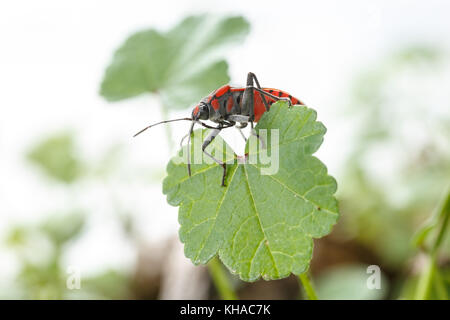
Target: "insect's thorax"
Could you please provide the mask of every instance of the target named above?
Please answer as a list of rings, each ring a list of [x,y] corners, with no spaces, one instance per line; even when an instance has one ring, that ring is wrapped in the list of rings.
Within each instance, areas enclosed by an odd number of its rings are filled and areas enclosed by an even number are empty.
[[[231,115],[242,114],[242,101],[244,89],[236,88],[232,88],[229,86],[225,86],[220,88],[214,92],[209,96],[205,98],[205,102],[206,102],[209,108],[209,120],[216,122],[220,122],[226,120],[227,116]]]

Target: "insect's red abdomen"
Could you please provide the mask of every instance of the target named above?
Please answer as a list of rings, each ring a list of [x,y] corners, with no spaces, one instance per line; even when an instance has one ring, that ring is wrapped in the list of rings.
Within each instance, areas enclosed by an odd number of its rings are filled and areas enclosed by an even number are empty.
[[[255,91],[254,94],[254,113],[255,117],[254,122],[258,122],[261,117],[266,110],[264,103],[261,96],[262,96],[259,92]],[[286,97],[290,99],[292,104],[294,105],[299,104],[303,104],[300,100],[294,97],[293,97],[288,93],[284,91],[278,89],[268,88],[263,88],[264,91],[278,97]],[[264,97],[266,101],[269,105],[269,107],[275,102],[277,102],[273,98],[266,96],[264,96]]]
[[[242,106],[243,96],[245,88],[233,88],[228,85],[224,85],[212,93],[205,99],[207,103],[209,103],[215,114],[232,114],[240,111]],[[254,101],[253,105],[254,111],[254,122],[258,122],[261,117],[266,110],[265,104],[262,99],[262,95],[256,90],[254,92]],[[300,100],[292,96],[286,92],[278,89],[268,88],[263,88],[263,90],[276,97],[282,97],[289,98],[293,104],[303,104]],[[277,100],[268,96],[264,96],[266,101],[270,107]]]

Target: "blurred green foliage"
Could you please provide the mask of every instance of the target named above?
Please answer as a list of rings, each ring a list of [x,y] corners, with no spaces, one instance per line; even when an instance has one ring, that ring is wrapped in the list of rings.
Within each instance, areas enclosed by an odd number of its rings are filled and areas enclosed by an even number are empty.
[[[439,67],[448,62],[448,57],[438,49],[420,46],[412,46],[394,53],[362,73],[355,81],[350,107],[346,112],[358,120],[358,129],[354,146],[347,159],[341,191],[341,202],[345,231],[373,249],[387,264],[395,268],[403,264],[416,252],[411,243],[411,237],[425,219],[431,215],[443,192],[447,188],[450,175],[450,154],[447,148],[442,148],[439,141],[450,140],[449,131],[444,129],[450,119],[445,117],[433,117],[432,112],[425,112],[432,107],[415,95],[416,87],[421,87],[422,82],[426,76],[439,85]],[[387,181],[374,174],[370,165],[380,161],[389,161],[401,159],[401,168]],[[424,130],[432,124],[426,143],[410,143],[415,136],[416,124],[423,125]],[[376,153],[380,148],[384,148],[385,154]],[[403,131],[398,130],[403,125]]]
[[[50,177],[58,181],[65,183],[71,183],[73,182],[82,176],[84,165],[76,149],[73,134],[66,132],[58,134],[55,134],[33,147],[27,156],[28,160],[29,160],[40,168]]]
[[[43,233],[49,237],[49,240],[57,246],[60,246],[67,242],[78,235],[81,231],[84,225],[85,218],[82,213],[78,212],[73,212],[63,215],[56,215],[50,219],[49,219],[39,226]]]
[[[20,289],[22,299],[62,299],[66,290],[66,275],[61,264],[66,243],[75,239],[82,231],[85,221],[84,213],[75,211],[66,213],[63,212],[52,215],[41,223],[30,225],[19,225],[12,228],[6,238],[6,242],[10,248],[14,250],[16,257],[20,262],[20,269],[17,278],[17,284]]]
[[[342,218],[340,226],[342,235],[352,237],[375,253],[381,263],[394,277],[392,297],[415,298],[415,292],[418,288],[418,277],[415,273],[422,273],[421,281],[426,288],[431,290],[429,298],[438,298],[437,292],[450,290],[450,283],[439,275],[448,273],[449,268],[445,261],[449,260],[450,244],[449,237],[444,237],[438,260],[429,262],[419,254],[417,246],[424,248],[430,239],[436,239],[435,230],[439,220],[433,212],[449,185],[450,169],[450,155],[448,147],[450,136],[448,125],[450,118],[448,114],[439,114],[431,103],[450,104],[432,90],[440,85],[450,58],[440,49],[423,46],[411,46],[395,52],[363,72],[357,77],[353,87],[352,101],[346,111],[346,117],[351,114],[358,124],[353,148],[348,156],[340,191]],[[396,163],[397,167],[388,172],[374,173],[373,169],[377,162]],[[427,134],[425,138],[416,142],[418,129]],[[430,284],[437,279],[442,279],[436,284]],[[415,264],[415,272],[410,268]]]
[[[427,251],[432,252],[438,249],[442,242],[445,238],[445,232],[448,227],[450,216],[450,191],[447,191],[445,196],[442,202],[436,209],[430,217],[417,232],[413,240],[416,247],[422,248]]]
[[[415,237],[415,243],[421,247],[426,252],[426,261],[419,279],[414,297],[417,299],[422,300],[433,298],[445,300],[449,299],[448,292],[450,288],[450,285],[442,275],[441,269],[438,263],[438,254],[449,228],[450,220],[450,192],[447,192],[442,202],[430,220],[432,224],[426,223],[425,225],[418,233],[419,237]]]
[[[3,240],[7,247],[12,250],[19,266],[18,272],[12,290],[6,290],[0,285],[1,298],[42,299],[115,299],[131,297],[132,293],[130,275],[112,270],[106,270],[96,275],[82,276],[82,287],[78,290],[68,290],[66,282],[69,275],[65,268],[64,261],[68,247],[82,235],[88,218],[88,213],[77,209],[77,203],[71,201],[67,210],[46,215],[45,220],[29,224],[18,224],[11,227]],[[45,138],[32,147],[26,155],[27,160],[37,166],[48,177],[65,184],[67,193],[73,192],[71,186],[82,178],[88,176],[99,179],[110,176],[115,169],[123,153],[122,145],[114,144],[101,155],[98,162],[84,163],[77,147],[75,132],[59,132]]]
[[[367,265],[349,264],[348,265],[338,266],[321,274],[315,281],[317,293],[320,299],[327,300],[377,300],[386,297],[388,290],[388,282],[386,278],[381,275],[380,289],[370,288],[366,285],[368,277],[371,275],[367,273]]]
[[[114,270],[106,270],[95,276],[84,278],[83,277],[81,290],[73,290],[67,293],[67,298],[74,299],[128,299],[133,298],[132,280],[128,274],[119,272]]]
[[[75,241],[81,234],[85,223],[85,214],[78,212],[53,214],[41,223],[30,225],[19,225],[10,230],[6,240],[9,247],[13,249],[20,263],[20,267],[15,284],[15,291],[9,294],[5,292],[1,297],[6,298],[35,299],[121,299],[132,296],[129,275],[110,270],[106,270],[98,275],[82,277],[80,289],[68,290],[66,282],[70,273],[65,270],[63,262],[66,247],[71,241]]]
[[[205,15],[188,17],[169,31],[163,32],[153,29],[141,31],[131,35],[115,53],[112,61],[106,70],[100,91],[101,95],[111,102],[133,97],[143,93],[152,93],[160,95],[164,108],[186,108],[221,85],[229,82],[227,62],[223,59],[224,49],[228,45],[242,41],[249,31],[249,23],[241,17],[218,18]]]
[[[426,298],[429,300],[448,300],[450,296],[450,272],[449,268],[440,271],[440,277],[432,285],[432,289],[429,296]],[[417,289],[419,281],[419,276],[415,275],[410,275],[405,279],[404,284],[400,289],[398,296],[396,296],[398,299],[407,300],[417,299]]]

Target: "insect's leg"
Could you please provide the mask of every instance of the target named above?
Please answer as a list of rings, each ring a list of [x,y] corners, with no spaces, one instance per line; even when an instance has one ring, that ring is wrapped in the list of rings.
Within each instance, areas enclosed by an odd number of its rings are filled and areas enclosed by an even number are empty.
[[[279,97],[269,93],[259,88],[254,88],[254,90],[260,93],[264,96],[266,96],[278,101],[279,100],[285,101],[288,102],[289,106],[291,106],[291,100],[289,98],[285,97]]]
[[[223,123],[227,125],[225,126],[222,125],[220,128],[223,129],[231,127],[235,125],[235,122],[233,121],[224,121]],[[200,121],[196,121],[195,123],[197,123],[206,128],[211,129],[217,129],[217,127],[210,126]]]
[[[222,129],[223,128],[219,126],[219,127],[212,130],[209,134],[204,141],[202,145],[202,150],[203,152],[217,163],[222,166],[223,170],[223,173],[221,186],[225,186],[226,169],[226,165],[227,164],[222,161],[217,159],[205,150],[210,143],[215,139]]]
[[[236,126],[236,128],[239,132],[244,140],[245,141],[247,141],[247,138],[242,131],[240,126]]]
[[[248,72],[246,87],[243,94],[242,103],[241,114],[244,115],[248,115],[250,121],[253,121],[254,117],[254,93],[253,78],[253,74]]]
[[[213,127],[206,124],[200,121],[197,121],[195,122],[201,125],[206,128],[211,129],[216,129],[216,127]],[[182,137],[182,139],[180,141],[179,146],[180,144],[180,148],[182,148],[184,140],[190,136],[190,133],[189,133]]]
[[[190,156],[191,146],[191,135],[192,135],[195,123],[196,122],[192,122],[189,132],[187,147],[187,164],[188,174],[190,178],[191,176],[191,160]]]
[[[243,128],[245,127],[247,122],[249,122],[249,116],[247,116],[234,114],[232,115],[227,116],[226,120],[232,122],[241,122],[240,127]]]
[[[254,81],[256,85],[256,88],[262,91],[263,91],[255,74],[251,72],[249,72],[248,77],[251,77],[253,81],[252,82]],[[261,97],[266,109],[266,111],[269,111],[269,106],[263,94]],[[248,83],[248,80],[247,81]]]
[[[180,148],[182,148],[184,140],[191,134],[189,133],[185,135],[185,137],[184,135],[180,141]]]
[[[265,150],[265,144],[263,140],[255,130],[254,131],[254,126],[253,122],[250,122],[251,127],[250,134],[256,136],[261,143],[261,145]]]
[[[249,116],[237,115],[231,114],[233,115],[229,115],[226,119],[234,123],[237,122],[241,123],[240,124],[235,126],[239,131],[244,140],[247,141],[247,139],[243,133],[241,129],[246,128],[249,120]]]
[[[211,129],[216,129],[216,127],[210,126],[200,121],[197,121],[195,122],[206,128]],[[180,141],[180,146],[181,148],[184,141],[189,135],[189,133],[182,137],[182,138]],[[224,127],[222,127],[222,129],[230,127],[235,125],[235,123],[231,122],[226,124],[228,125]],[[241,123],[239,127],[240,128],[245,128],[247,124],[245,123]]]
[[[256,86],[253,90],[258,92],[262,95],[262,99],[267,111],[268,111],[269,107],[266,100],[265,100],[264,96],[269,97],[277,101],[280,100],[288,102],[289,106],[293,105],[292,104],[290,99],[286,97],[279,97],[272,94],[263,90],[259,83],[258,79],[257,79],[256,75],[250,72],[248,75],[248,77],[252,77],[253,81],[255,82]]]

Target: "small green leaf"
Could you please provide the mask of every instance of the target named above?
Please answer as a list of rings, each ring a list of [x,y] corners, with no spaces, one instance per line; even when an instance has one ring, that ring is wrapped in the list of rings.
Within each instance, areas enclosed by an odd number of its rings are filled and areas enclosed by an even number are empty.
[[[129,37],[121,47],[116,51],[112,61],[105,73],[100,92],[108,101],[116,101],[136,96],[148,92],[161,94],[165,106],[169,108],[186,108],[221,85],[229,82],[227,63],[222,59],[224,47],[233,43],[239,43],[245,37],[249,30],[249,23],[241,17],[219,18],[202,15],[188,17],[172,29],[165,33],[150,29],[136,33]]]
[[[216,138],[209,149],[217,157],[228,160],[226,187],[220,185],[222,168],[215,163],[192,164],[192,177],[187,174],[186,165],[172,159],[167,168],[168,174],[163,184],[163,191],[171,205],[179,206],[180,238],[185,245],[185,255],[196,264],[205,264],[217,254],[232,273],[239,274],[240,278],[246,281],[254,281],[261,277],[265,279],[276,279],[287,277],[291,272],[298,275],[306,271],[312,258],[313,238],[318,238],[328,234],[338,218],[338,206],[335,198],[336,184],[334,178],[328,175],[326,167],[316,158],[311,155],[320,147],[326,130],[322,123],[316,121],[316,112],[304,106],[296,106],[289,108],[285,102],[279,102],[272,106],[270,112],[265,113],[255,128],[260,134],[262,129],[279,129],[279,141],[274,143],[267,143],[268,154],[274,156],[276,148],[279,148],[279,170],[271,175],[262,175],[260,169],[268,166],[261,163],[260,159],[254,163],[238,164],[233,153],[231,159],[223,150],[222,146],[224,142],[220,137]],[[202,129],[194,132],[191,154],[200,146],[205,133]],[[271,131],[268,130],[267,142],[271,142]],[[250,149],[249,160],[256,150]]]

